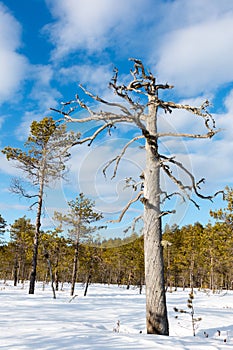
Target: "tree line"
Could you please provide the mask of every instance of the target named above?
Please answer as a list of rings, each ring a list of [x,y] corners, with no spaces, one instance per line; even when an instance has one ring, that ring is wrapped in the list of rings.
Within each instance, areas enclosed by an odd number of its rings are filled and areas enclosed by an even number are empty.
[[[126,238],[113,238],[101,240],[98,236],[87,235],[87,228],[84,235],[79,232],[79,241],[75,235],[65,236],[61,226],[55,229],[41,233],[38,255],[38,268],[37,279],[46,282],[52,281],[56,290],[66,282],[71,282],[71,295],[74,294],[73,276],[74,270],[74,257],[76,256],[77,261],[75,282],[80,282],[86,284],[86,293],[89,283],[103,283],[133,286],[138,286],[140,291],[145,282],[144,267],[144,236],[134,233]],[[198,222],[194,224],[187,225],[180,228],[176,225],[171,226],[165,225],[162,241],[166,288],[169,292],[179,287],[209,289],[215,291],[223,289],[233,289],[233,193],[232,189],[228,189],[226,198],[227,204],[226,208],[210,212],[211,217],[215,219],[216,223],[209,223],[204,226]],[[36,228],[25,216],[16,220],[10,227],[10,241],[3,243],[0,248],[0,278],[4,280],[13,279],[15,284],[29,279],[33,252],[34,236]],[[1,217],[1,233],[3,234],[6,221]],[[77,255],[77,241],[79,246]],[[81,198],[87,200],[82,194]],[[93,202],[88,202],[91,207]]]
[[[94,240],[90,238],[79,242],[79,246],[77,260],[76,282],[80,282],[89,285],[90,282],[95,283],[101,283],[125,285],[129,287],[133,285],[142,287],[144,283],[144,267],[143,244],[143,238],[135,234],[123,239],[119,238],[114,238],[101,241],[98,239]],[[55,290],[62,288],[63,283],[68,282],[72,285],[73,275],[73,263],[77,248],[77,236],[75,239],[63,236],[61,230],[58,228],[51,231],[41,232],[38,254],[37,279],[41,281],[49,282],[53,281]],[[9,228],[10,240],[4,243],[0,246],[0,279],[5,280],[14,280],[14,286],[29,279],[31,270],[31,265],[33,257],[33,243],[35,228],[30,219],[23,217],[17,219]],[[51,277],[47,260],[49,259],[52,269],[52,275]],[[71,296],[75,290],[71,288]]]

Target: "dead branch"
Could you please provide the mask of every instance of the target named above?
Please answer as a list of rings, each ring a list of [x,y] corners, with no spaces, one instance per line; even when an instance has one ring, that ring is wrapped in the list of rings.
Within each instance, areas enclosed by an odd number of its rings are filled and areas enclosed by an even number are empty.
[[[29,199],[38,197],[38,195],[36,194],[34,195],[27,193],[23,186],[22,182],[21,180],[17,178],[13,178],[11,182],[10,188],[9,188],[11,192],[21,196],[25,198],[29,198]]]
[[[118,77],[118,70],[116,67],[114,70],[115,73],[111,80],[110,84],[109,82],[109,87],[113,90],[115,94],[123,99],[129,103],[131,107],[131,109],[136,110],[143,108],[143,104],[142,106],[140,103],[133,101],[133,99],[129,96],[128,91],[130,91],[127,86],[123,85],[117,85]],[[138,93],[140,92],[138,91],[134,91]]]
[[[131,123],[134,121],[128,117],[110,112],[105,112],[101,111],[97,114],[98,113],[91,112],[91,116],[83,118],[73,118],[68,114],[65,112],[64,111],[53,108],[51,108],[49,109],[63,115],[65,119],[66,122],[71,122],[84,123],[94,121],[102,121],[106,122],[108,119],[108,121],[112,121],[113,123],[120,122],[127,122]]]
[[[207,199],[211,201],[218,194],[223,192],[219,191],[214,194],[215,195],[210,196],[210,195],[206,196],[201,194],[198,190],[200,188],[199,184],[204,182],[204,178],[197,182],[196,183],[194,175],[181,163],[175,160],[174,157],[167,158],[166,156],[160,155],[160,163],[161,167],[172,181],[176,184],[189,200],[194,203],[195,206],[199,209],[200,209],[199,205],[191,198],[187,191],[188,189],[191,193],[191,191],[194,190],[194,192],[199,198],[203,199]],[[191,181],[191,185],[189,186],[184,186],[184,184],[173,175],[169,165],[165,165],[164,162],[172,163],[173,164],[177,167],[179,168],[186,173]]]
[[[211,138],[216,134],[222,130],[219,129],[214,131],[212,130],[205,134],[198,134],[180,133],[174,133],[170,132],[166,133],[158,133],[157,132],[156,137],[177,137],[194,138],[204,139],[207,138]]]
[[[183,193],[178,192],[174,192],[170,194],[166,193],[168,192],[163,191],[162,193],[161,191],[161,196],[164,195],[164,197],[161,201],[161,204],[165,202],[168,198],[169,201],[173,196],[180,196],[182,199],[184,203],[185,201],[185,197],[181,194]]]
[[[140,191],[135,198],[129,201],[122,211],[118,219],[114,220],[111,220],[108,222],[113,223],[117,223],[121,222],[121,221],[125,214],[132,204],[138,201],[143,194],[143,191]]]
[[[69,301],[70,304],[77,296],[78,298],[78,294],[74,295]]]
[[[116,163],[114,168],[113,175],[111,178],[112,179],[116,176],[117,170],[120,162],[126,151],[131,144],[136,141],[140,139],[145,138],[142,135],[135,137],[128,142],[123,148],[120,154],[115,157],[109,161],[105,167],[104,166],[103,172],[106,177],[106,171],[112,163]]]
[[[37,201],[33,203],[29,206],[29,210],[33,210],[31,209],[36,205],[38,205],[38,201]]]
[[[176,212],[176,210],[173,210],[169,211],[162,211],[160,215],[159,216],[160,218],[166,215],[173,214],[177,213]]]
[[[144,66],[141,61],[141,60],[133,58],[128,59],[134,62],[134,71],[131,70],[130,72],[134,79],[130,82],[128,86],[127,85],[128,90],[133,90],[131,91],[137,92],[144,93],[139,89],[144,88],[147,94],[152,95],[157,95],[157,91],[160,89],[171,89],[175,86],[167,84],[156,84],[156,79],[152,73],[148,71],[148,74],[146,74]]]
[[[124,233],[126,233],[131,229],[132,234],[133,233],[135,232],[135,228],[138,221],[143,220],[143,215],[138,215],[140,216],[135,217],[133,220],[132,224],[124,230]]]
[[[99,128],[90,136],[83,139],[77,141],[72,144],[72,146],[85,143],[85,142],[89,141],[88,145],[89,147],[92,143],[101,132],[106,129],[109,129],[109,133],[112,127],[114,127],[114,123],[110,122],[108,123],[107,123],[103,125]]]
[[[127,178],[125,180],[126,183],[125,188],[132,187],[133,190],[135,191],[139,190],[138,189],[139,186],[141,191],[142,190],[144,186],[144,181],[141,181],[137,182],[131,177]]]
[[[127,116],[132,117],[132,115],[131,113],[126,107],[119,103],[109,102],[101,98],[97,95],[94,95],[83,87],[82,85],[79,85],[82,90],[83,90],[85,94],[92,98],[92,99],[108,106],[114,107],[118,107],[121,111],[127,115]]]
[[[170,112],[168,113],[172,113],[173,109],[180,109],[185,110],[193,114],[201,117],[204,119],[206,128],[208,129],[210,133],[214,131],[212,130],[215,129],[215,121],[211,114],[207,111],[207,107],[209,106],[209,102],[208,100],[204,101],[202,105],[199,107],[195,107],[188,105],[179,104],[169,101],[166,102],[158,99],[157,102],[160,107],[164,109],[165,113]],[[212,127],[209,124],[211,121]]]

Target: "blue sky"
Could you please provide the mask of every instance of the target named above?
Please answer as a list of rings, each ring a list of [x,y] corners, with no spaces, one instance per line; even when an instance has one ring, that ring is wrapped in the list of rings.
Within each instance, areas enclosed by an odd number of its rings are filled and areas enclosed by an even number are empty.
[[[233,186],[233,164],[231,160],[233,149],[233,2],[228,0],[86,0],[7,0],[0,3],[0,146],[22,147],[28,135],[30,123],[50,114],[49,107],[58,107],[60,102],[68,100],[73,97],[80,82],[90,90],[106,98],[111,99],[108,83],[112,76],[113,67],[117,66],[124,80],[131,67],[128,57],[140,58],[144,63],[157,77],[158,81],[175,85],[169,96],[169,100],[173,99],[177,102],[199,105],[207,98],[212,102],[211,111],[221,132],[211,140],[166,140],[161,146],[167,153],[174,154],[193,171],[197,178],[206,177],[206,182],[203,190],[207,195],[227,186]],[[111,137],[105,135],[90,148],[86,146],[73,150],[69,167],[68,182],[60,182],[49,189],[45,199],[45,215],[43,219],[44,228],[53,225],[52,217],[54,210],[65,210],[67,200],[72,199],[81,191],[95,200],[97,209],[103,211],[107,219],[116,218],[126,203],[134,195],[130,189],[123,191],[125,177],[137,174],[144,168],[144,156],[137,144],[127,152],[115,181],[110,181],[110,175],[105,181],[101,171],[106,162],[119,152],[120,148],[136,131],[127,127],[115,129]],[[34,218],[36,213],[28,211],[29,203],[8,192],[11,177],[20,173],[0,154],[0,212],[9,224],[23,215]],[[176,223],[180,226],[198,221],[206,224],[209,219],[209,210],[225,206],[219,198],[214,203],[200,202],[201,210],[197,211],[195,207],[189,203],[181,204],[178,199],[169,205],[178,211],[175,215],[167,217],[165,222]],[[199,130],[199,120],[184,113],[177,113],[161,122],[161,127],[172,130],[193,131]],[[131,221],[132,216],[139,215],[142,209],[138,204],[119,225],[110,225],[109,234],[120,234]],[[84,135],[96,126],[92,124],[81,128]],[[162,179],[163,185],[170,187],[166,180]],[[73,124],[72,128],[78,131],[78,124]]]

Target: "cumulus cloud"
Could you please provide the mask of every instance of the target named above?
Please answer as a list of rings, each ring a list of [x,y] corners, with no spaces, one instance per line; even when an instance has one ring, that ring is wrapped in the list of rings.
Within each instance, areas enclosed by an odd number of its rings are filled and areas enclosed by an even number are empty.
[[[113,215],[117,216],[130,199],[136,195],[132,188],[126,188],[125,178],[132,176],[137,181],[144,168],[144,151],[139,148],[139,144],[135,144],[132,148],[129,148],[119,165],[119,169],[115,178],[111,179],[113,174],[114,166],[110,166],[106,173],[106,178],[103,174],[103,170],[108,162],[121,152],[123,146],[128,142],[128,138],[113,138],[109,137],[89,148],[87,145],[80,146],[72,150],[72,156],[69,162],[68,182],[62,182],[61,185],[65,200],[70,200],[70,190],[77,193],[82,192],[95,199],[97,209],[103,212],[107,215]]]
[[[218,189],[222,189],[227,185],[232,184],[232,177],[233,169],[231,160],[233,151],[233,131],[231,127],[232,123],[233,107],[233,90],[231,90],[225,99],[224,106],[226,109],[225,113],[213,115],[215,119],[217,128],[220,131],[211,140],[207,139],[201,140],[199,139],[189,140],[166,140],[164,147],[165,147],[169,150],[173,150],[178,159],[182,160],[195,175],[197,179],[206,178],[206,184],[202,188],[208,194]]]
[[[36,66],[31,66],[30,71],[30,76],[32,80],[33,78],[34,83],[30,94],[30,98],[38,103],[38,107],[41,111],[43,115],[51,106],[55,106],[57,104],[57,100],[61,97],[61,93],[55,88],[51,86],[54,78],[54,68],[50,65],[34,65]]]
[[[17,139],[23,142],[24,142],[27,140],[30,130],[30,126],[33,120],[39,120],[42,118],[40,113],[35,112],[31,111],[32,112],[28,111],[29,112],[25,112],[21,119],[20,123],[14,132]]]
[[[15,161],[9,161],[5,158],[7,157],[1,153],[0,154],[0,172],[1,172],[8,175],[13,176],[17,176],[15,177],[22,175],[22,174],[21,170],[17,169]]]
[[[129,201],[136,196],[136,192],[131,188],[126,188],[125,178],[131,176],[138,180],[144,166],[144,151],[139,148],[136,143],[133,148],[129,148],[120,164],[116,178],[111,179],[113,172],[113,166],[108,170],[106,179],[103,174],[103,168],[115,155],[119,154],[123,146],[128,139],[120,138],[118,139],[109,137],[94,144],[90,148],[86,145],[79,146],[71,150],[71,158],[68,164],[69,170],[67,174],[67,179],[59,181],[54,189],[50,188],[46,197],[45,202],[47,212],[51,219],[55,210],[65,212],[67,209],[67,202],[76,197],[81,191],[88,197],[95,201],[95,210],[103,213],[105,220],[114,219],[118,218],[122,210]],[[133,206],[125,216],[124,220],[118,225],[113,227],[123,230],[130,225],[133,216],[138,216],[142,211],[142,206],[139,201],[139,205]],[[112,227],[108,225],[108,230]]]
[[[27,70],[28,66],[28,62],[25,56],[21,55],[17,51],[20,47],[21,43],[20,39],[21,33],[21,26],[2,3],[0,3],[0,49],[1,53],[0,58],[0,74],[1,78],[0,85],[0,103],[9,100],[16,91],[21,88],[21,84],[25,77]]]
[[[233,78],[233,43],[232,39],[233,33],[233,7],[231,4],[227,11],[210,16],[202,18],[197,21],[192,21],[181,28],[175,28],[166,34],[159,49],[159,60],[157,66],[157,70],[161,78],[175,85],[178,90],[185,95],[198,94],[208,91],[215,90],[218,85],[230,82]],[[219,9],[221,5],[219,2]]]
[[[63,83],[67,83],[74,82],[84,85],[92,86],[92,88],[98,88],[98,94],[102,90],[106,90],[109,82],[113,74],[113,66],[108,64],[109,65],[86,64],[78,64],[80,65],[75,65],[68,67],[64,67],[60,69],[59,73],[60,78]]]
[[[160,79],[173,83],[180,92],[185,95],[197,94],[215,89],[219,85],[231,81],[233,73],[232,65],[233,43],[231,39],[233,34],[233,4],[226,0],[221,1],[215,0],[193,0],[187,1],[183,0],[169,1],[136,0],[132,1],[116,0],[101,0],[97,2],[76,0],[64,1],[47,0],[47,5],[55,21],[47,24],[44,29],[54,46],[52,57],[56,59],[64,58],[69,54],[75,52],[79,54],[82,60],[89,54],[101,55],[102,60],[107,49],[117,53],[118,59],[124,53],[140,56],[158,73]],[[76,73],[83,73],[85,81],[88,77],[87,73],[91,71],[87,64],[81,67],[73,66],[72,71]],[[70,69],[64,68],[63,74],[68,73]],[[98,72],[95,72],[94,77],[97,76]],[[103,77],[105,80],[105,71]]]
[[[150,9],[151,0],[136,0],[132,1],[118,0],[101,0],[97,1],[87,0],[85,2],[81,0],[72,0],[68,1],[58,0],[47,0],[48,6],[55,20],[54,22],[45,26],[44,31],[48,33],[52,42],[55,46],[53,54],[53,58],[61,58],[76,50],[87,50],[87,52],[100,52],[110,47],[116,50],[121,46],[121,50],[129,45],[132,49],[136,45],[141,36],[141,30],[144,32],[143,28],[143,24],[151,18]],[[140,25],[140,30],[137,30],[137,35],[134,35],[134,30]],[[132,37],[136,40],[131,41]]]

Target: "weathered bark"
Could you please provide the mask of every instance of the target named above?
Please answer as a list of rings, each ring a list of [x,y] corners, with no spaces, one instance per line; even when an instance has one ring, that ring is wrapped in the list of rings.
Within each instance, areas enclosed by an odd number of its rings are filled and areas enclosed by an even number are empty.
[[[146,145],[146,167],[145,172],[144,191],[145,195],[144,200],[144,243],[145,265],[146,300],[146,309],[147,333],[152,334],[168,335],[169,331],[167,314],[165,288],[164,278],[163,251],[161,243],[162,235],[160,201],[160,169],[157,140],[154,137],[152,142],[147,138]],[[149,102],[149,111],[147,121],[147,129],[150,135],[156,135],[157,131],[157,114],[156,97],[152,96]]]

